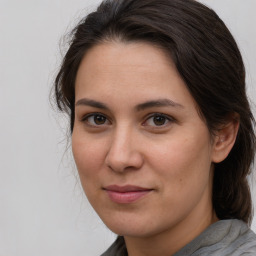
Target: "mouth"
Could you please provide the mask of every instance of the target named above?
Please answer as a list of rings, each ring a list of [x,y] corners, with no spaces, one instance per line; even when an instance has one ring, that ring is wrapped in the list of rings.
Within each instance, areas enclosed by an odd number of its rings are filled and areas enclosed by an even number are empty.
[[[102,189],[105,190],[109,197],[111,201],[121,204],[127,204],[132,203],[142,198],[151,192],[154,189],[145,188],[131,185],[121,186],[115,185],[111,185],[104,188]]]

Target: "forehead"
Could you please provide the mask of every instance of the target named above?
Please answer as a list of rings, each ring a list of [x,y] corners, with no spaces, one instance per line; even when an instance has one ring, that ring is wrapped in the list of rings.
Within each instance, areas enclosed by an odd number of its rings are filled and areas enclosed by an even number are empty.
[[[164,51],[159,48],[148,43],[142,42],[131,43],[113,42],[106,43],[102,43],[95,46],[88,50],[83,58],[78,71],[79,76],[79,71],[82,67],[84,73],[87,69],[89,73],[94,72],[103,72],[101,71],[110,72],[114,71],[116,72],[120,71],[124,72],[142,71],[147,69],[151,69],[151,72],[159,72],[163,71],[163,67],[170,69],[176,69],[174,64]],[[152,68],[154,65],[154,71]]]
[[[128,98],[130,99],[129,103],[139,104],[141,102],[151,100],[158,98],[168,98],[173,101],[177,102],[181,101],[181,105],[186,104],[190,106],[194,105],[194,100],[190,94],[184,82],[180,76],[174,64],[164,51],[157,47],[143,42],[137,43],[128,43],[112,42],[97,45],[90,49],[85,55],[80,65],[77,75],[75,89],[76,101],[83,97],[102,101],[103,99],[117,102],[121,104]]]
[[[119,61],[123,63],[131,63],[129,62],[140,64],[140,63],[144,65],[145,65],[147,60],[150,65],[150,60],[149,62],[148,58],[141,61],[140,55],[147,54],[147,56],[151,58],[150,59],[154,61],[159,61],[161,58],[161,62],[163,62],[168,65],[172,65],[173,64],[171,60],[167,55],[165,51],[160,46],[154,45],[152,43],[144,41],[125,42],[117,41],[111,41],[103,43],[94,46],[90,51],[91,53],[93,50],[97,51],[101,50],[102,51],[107,52],[111,55],[114,55],[122,57],[124,53],[125,55],[125,62],[123,58],[120,58]],[[107,54],[103,56],[107,58]],[[136,52],[136,55],[132,54]]]

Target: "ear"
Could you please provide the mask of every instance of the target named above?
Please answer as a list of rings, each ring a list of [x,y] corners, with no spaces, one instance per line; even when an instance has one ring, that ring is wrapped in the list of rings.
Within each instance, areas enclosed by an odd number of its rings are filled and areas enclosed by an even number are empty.
[[[239,128],[239,115],[235,113],[228,118],[228,122],[220,127],[220,129],[218,129],[214,139],[214,142],[212,156],[212,162],[217,163],[221,162],[222,161],[227,157],[235,143],[237,135]]]

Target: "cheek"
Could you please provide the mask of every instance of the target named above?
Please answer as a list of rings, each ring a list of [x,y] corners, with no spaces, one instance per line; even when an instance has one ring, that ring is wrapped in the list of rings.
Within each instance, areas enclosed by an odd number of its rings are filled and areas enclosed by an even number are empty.
[[[90,136],[85,136],[74,132],[72,136],[72,149],[74,158],[79,175],[81,184],[86,195],[89,201],[93,206],[97,203],[97,199],[95,202],[95,198],[99,198],[99,194],[101,190],[99,189],[101,186],[100,182],[102,174],[101,170],[104,162],[104,148],[101,143],[96,143],[97,140],[93,139],[94,140],[90,139]]]
[[[171,182],[173,189],[174,187],[179,190],[183,190],[183,186],[193,186],[200,182],[202,178],[204,182],[208,177],[209,173],[211,164],[210,149],[209,144],[208,137],[203,134],[201,138],[193,136],[193,137],[186,136],[179,137],[177,136],[171,139],[167,140],[165,144],[161,144],[161,148],[155,145],[151,148],[151,156],[149,160],[154,170],[156,170],[156,174],[161,178],[163,183],[167,182]]]
[[[97,143],[97,140],[90,138],[90,136],[84,136],[74,131],[72,137],[72,150],[75,162],[81,179],[81,182],[84,183],[84,181],[92,181],[98,174],[104,161],[105,152],[104,151],[104,147],[102,143]]]
[[[158,154],[152,154],[151,161],[151,167],[155,172],[156,177],[155,178],[159,183],[159,192],[161,193],[162,203],[162,208],[179,218],[189,213],[193,208],[201,199],[203,195],[210,194],[211,188],[211,163],[209,151],[209,145],[207,141],[202,141],[200,142],[191,138],[188,138],[170,142],[160,149],[153,148],[154,152],[158,152]]]

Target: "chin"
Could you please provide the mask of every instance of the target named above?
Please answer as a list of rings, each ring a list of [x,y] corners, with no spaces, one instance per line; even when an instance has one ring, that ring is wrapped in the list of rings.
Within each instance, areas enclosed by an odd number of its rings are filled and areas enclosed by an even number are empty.
[[[106,217],[100,216],[105,225],[113,232],[118,235],[123,236],[145,236],[147,232],[148,224],[145,223],[148,222],[142,219],[144,218],[138,218],[138,216],[125,216],[123,215],[115,216],[111,215]]]
[[[108,226],[109,229],[114,233],[121,236],[127,237],[131,237],[144,238],[152,236],[155,233],[150,231],[146,229],[141,229],[137,227],[112,227]]]
[[[120,217],[109,218],[106,219],[102,218],[103,221],[108,228],[117,235],[131,237],[135,237],[146,238],[162,232],[161,227],[157,226],[157,223],[154,222],[154,218],[149,220],[148,221],[146,217],[131,216],[127,217],[123,216],[118,216]]]

